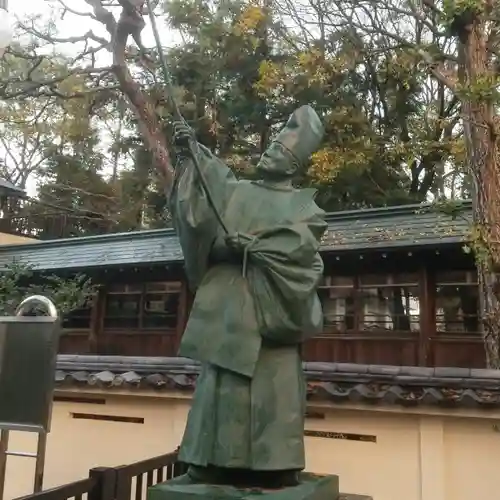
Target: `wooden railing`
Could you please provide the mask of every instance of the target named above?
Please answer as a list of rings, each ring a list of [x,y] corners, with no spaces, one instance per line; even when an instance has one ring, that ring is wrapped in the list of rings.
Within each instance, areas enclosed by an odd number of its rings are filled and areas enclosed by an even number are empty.
[[[111,475],[107,475],[108,469],[103,470],[98,468],[90,470],[88,478],[30,495],[22,497],[16,500],[66,500],[70,499],[81,500],[85,498],[88,500],[110,500],[115,497],[106,496],[102,494],[112,485],[114,491],[114,479],[104,486],[106,479],[111,479]]]
[[[174,452],[127,465],[112,468],[106,467],[101,467],[90,469],[88,478],[30,495],[22,497],[15,500],[102,500],[146,500],[147,488],[154,485],[168,480],[183,474],[186,470],[186,466],[177,461],[177,451]]]
[[[177,453],[175,452],[116,468],[116,484],[114,500],[145,500],[147,488],[163,482],[183,474],[186,469],[185,465],[177,461]],[[108,500],[107,498],[102,500]]]

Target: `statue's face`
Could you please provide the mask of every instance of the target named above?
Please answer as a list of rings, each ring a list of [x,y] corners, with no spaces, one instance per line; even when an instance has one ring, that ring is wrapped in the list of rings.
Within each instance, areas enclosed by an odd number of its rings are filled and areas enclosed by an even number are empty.
[[[294,164],[294,159],[287,149],[277,142],[272,142],[270,145],[261,157],[257,167],[260,170],[274,174],[287,176],[293,174],[296,168]]]

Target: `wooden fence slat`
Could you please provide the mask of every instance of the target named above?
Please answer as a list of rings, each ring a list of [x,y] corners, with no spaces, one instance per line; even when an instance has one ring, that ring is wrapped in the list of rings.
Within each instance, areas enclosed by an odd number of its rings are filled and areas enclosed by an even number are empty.
[[[135,479],[136,486],[134,500],[145,500],[145,493],[149,487],[182,474],[185,469],[184,465],[177,462],[177,451],[171,453],[144,460],[131,464],[114,468],[102,467],[90,469],[88,478],[30,495],[22,497],[15,500],[67,500],[71,499],[80,500],[127,500],[132,500],[132,484]]]

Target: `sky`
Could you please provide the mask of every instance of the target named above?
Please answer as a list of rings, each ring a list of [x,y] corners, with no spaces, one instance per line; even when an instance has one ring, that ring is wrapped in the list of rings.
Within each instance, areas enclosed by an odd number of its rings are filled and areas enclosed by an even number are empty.
[[[48,18],[50,17],[52,8],[57,8],[58,4],[57,0],[9,0],[9,11],[14,18],[22,18],[29,15],[38,14]],[[58,20],[57,27],[61,37],[74,36],[84,33],[90,29],[103,35],[103,30],[99,24],[88,18],[68,14],[63,20]],[[90,10],[83,0],[65,0],[66,4],[73,9],[82,12],[90,12]]]
[[[61,38],[80,36],[91,30],[97,35],[106,38],[110,38],[104,27],[98,22],[83,16],[77,16],[69,13],[61,20],[59,0],[9,0],[9,11],[13,19],[22,19],[29,15],[38,14],[49,20],[55,13],[55,19],[58,35]],[[174,43],[175,38],[159,19],[158,26],[163,45],[170,46]],[[66,5],[75,11],[82,12],[92,12],[84,0],[63,0]],[[149,47],[154,45],[154,36],[148,18],[147,24],[142,34],[144,46]],[[57,51],[66,53],[70,55],[77,53],[81,44],[68,43],[57,45]],[[105,51],[100,51],[97,60],[97,66],[105,67],[111,63],[111,55]],[[28,194],[35,196],[37,189],[37,179],[30,179],[27,188]],[[104,131],[102,137],[104,146],[110,139]],[[8,161],[0,146],[0,156]]]
[[[57,23],[57,27],[61,37],[70,36],[75,36],[82,34],[91,29],[97,34],[105,36],[106,32],[102,26],[97,22],[85,17],[68,14],[63,20],[58,19]],[[9,0],[9,12],[15,17],[21,17],[34,14],[39,14],[49,17],[52,9],[60,7],[58,0]],[[63,0],[65,4],[72,9],[79,12],[91,12],[91,10],[84,0]],[[147,25],[143,32],[143,41],[146,46],[153,45],[154,39],[149,23]],[[172,38],[167,31],[160,26],[160,34],[163,43],[168,44]]]

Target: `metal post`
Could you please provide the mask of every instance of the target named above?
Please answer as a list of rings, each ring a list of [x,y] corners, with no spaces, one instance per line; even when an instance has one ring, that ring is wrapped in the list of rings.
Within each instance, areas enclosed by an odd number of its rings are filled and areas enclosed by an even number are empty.
[[[6,475],[7,456],[14,456],[32,458],[36,458],[33,492],[37,493],[41,491],[43,487],[43,482],[46,452],[47,436],[47,430],[39,431],[38,436],[37,449],[36,453],[8,451],[9,439],[9,429],[0,429],[0,500],[3,500]],[[16,311],[16,316],[22,316],[29,307],[34,303],[39,303],[45,306],[50,316],[56,318],[58,317],[57,309],[49,299],[43,296],[35,295],[28,298],[21,302]],[[0,7],[2,4],[2,0],[0,0]]]
[[[36,459],[33,488],[34,494],[43,490],[43,483],[45,463],[47,438],[47,432],[40,432],[38,435],[37,449],[35,457]],[[16,310],[16,316],[22,316],[25,311],[34,303],[40,303],[45,306],[50,316],[57,318],[58,316],[57,309],[51,300],[46,297],[39,295],[34,295],[23,300]]]
[[[34,493],[42,491],[43,487],[43,483],[45,463],[46,454],[47,432],[42,432],[38,434],[38,439],[36,457],[35,471],[34,480]]]
[[[7,455],[9,439],[9,430],[1,429],[0,432],[0,500],[3,500],[4,495],[5,481],[6,475]]]

